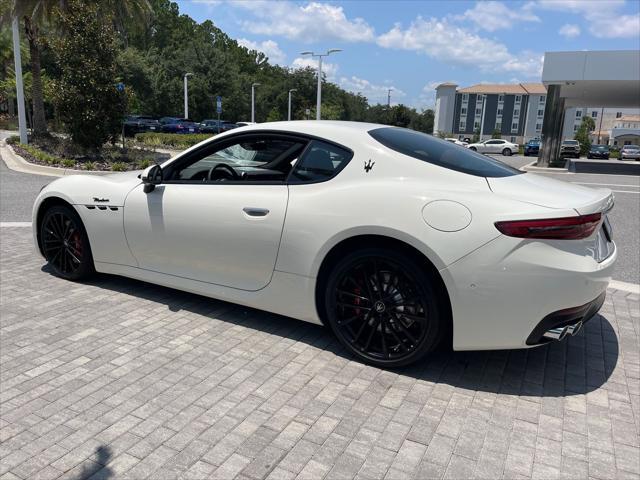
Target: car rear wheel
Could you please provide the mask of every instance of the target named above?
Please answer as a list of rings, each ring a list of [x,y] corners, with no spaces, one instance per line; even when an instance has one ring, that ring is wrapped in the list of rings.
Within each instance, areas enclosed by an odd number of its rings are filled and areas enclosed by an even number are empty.
[[[475,152],[477,152],[477,148],[475,147],[469,147],[469,149]]]
[[[87,233],[77,212],[70,207],[58,205],[47,210],[42,219],[40,230],[40,240],[43,254],[56,275],[66,279],[75,281],[87,278],[95,272],[92,255]]]
[[[352,353],[364,362],[381,367],[399,367],[416,361],[432,350],[439,344],[444,328],[439,301],[431,277],[410,258],[402,253],[380,248],[370,248],[361,250],[348,255],[339,261],[329,276],[325,292],[325,309],[327,322],[341,343]]]
[[[505,148],[502,152],[503,156],[511,156],[512,154],[511,150],[509,148]]]

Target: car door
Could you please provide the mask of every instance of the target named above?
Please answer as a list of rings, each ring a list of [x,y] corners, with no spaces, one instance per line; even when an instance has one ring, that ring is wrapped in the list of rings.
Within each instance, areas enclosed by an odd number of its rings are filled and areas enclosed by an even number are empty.
[[[280,179],[277,172],[264,176],[265,180],[251,180],[213,177],[209,173],[224,163],[237,171],[263,173],[268,171],[262,167],[294,145],[298,145],[300,152],[305,144],[298,139],[283,139],[268,152],[263,151],[260,160],[246,158],[247,135],[242,135],[240,139],[223,139],[174,162],[163,169],[164,180],[149,193],[145,193],[143,185],[138,186],[127,197],[124,210],[124,221],[127,240],[140,268],[204,282],[252,291],[262,288],[270,282],[277,257],[288,201],[288,188],[285,181],[288,171],[283,171]],[[275,142],[274,136],[258,136],[266,142]]]
[[[486,142],[486,153],[497,153],[499,150],[500,145],[500,141],[498,140],[490,140]]]

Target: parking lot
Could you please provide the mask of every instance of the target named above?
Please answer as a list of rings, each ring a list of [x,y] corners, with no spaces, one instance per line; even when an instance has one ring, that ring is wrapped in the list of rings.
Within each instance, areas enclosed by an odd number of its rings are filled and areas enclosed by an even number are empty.
[[[29,222],[30,203],[42,184],[52,179],[9,171],[0,163],[2,202],[0,237],[0,479],[212,478],[271,479],[538,478],[640,478],[640,297],[633,292],[610,289],[603,310],[587,324],[582,333],[564,342],[530,350],[478,352],[439,352],[416,366],[390,372],[354,362],[325,328],[279,316],[131,280],[103,275],[88,284],[73,284],[54,277],[33,250]],[[577,183],[618,184],[617,205],[613,219],[621,257],[618,281],[638,273],[631,252],[638,233],[633,231],[633,208],[638,208],[637,177],[593,179],[588,176],[564,175]]]

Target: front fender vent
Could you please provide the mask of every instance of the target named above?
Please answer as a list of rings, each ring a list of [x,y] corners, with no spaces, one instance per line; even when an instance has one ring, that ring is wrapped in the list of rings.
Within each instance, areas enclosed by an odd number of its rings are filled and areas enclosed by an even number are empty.
[[[102,211],[110,210],[113,211],[118,211],[120,207],[115,206],[111,206],[99,205],[98,206],[94,205],[85,205],[86,208],[90,210],[95,210],[96,208]]]

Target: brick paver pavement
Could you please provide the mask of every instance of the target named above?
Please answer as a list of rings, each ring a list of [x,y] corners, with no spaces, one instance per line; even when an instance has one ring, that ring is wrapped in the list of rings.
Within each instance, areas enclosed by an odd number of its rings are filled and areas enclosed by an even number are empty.
[[[100,276],[90,284],[74,284],[51,276],[31,249],[29,228],[1,228],[1,274],[0,479],[210,478],[277,479],[530,478],[638,478],[640,473],[639,429],[640,411],[639,296],[611,289],[600,315],[592,320],[582,334],[566,342],[531,350],[441,353],[412,368],[392,372],[369,367],[350,359],[325,329],[283,317],[117,277]]]

